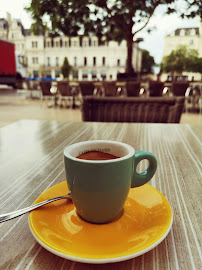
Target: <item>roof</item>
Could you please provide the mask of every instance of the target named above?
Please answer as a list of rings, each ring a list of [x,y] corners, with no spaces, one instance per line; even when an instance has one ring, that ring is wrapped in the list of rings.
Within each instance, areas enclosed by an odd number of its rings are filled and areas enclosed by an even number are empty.
[[[29,36],[30,34],[30,29],[24,29],[24,34],[25,36]]]
[[[192,32],[192,30],[196,30],[195,31],[194,35],[199,35],[199,28],[195,28],[194,27],[190,28],[179,28],[174,31],[174,35],[176,36],[180,36],[181,30],[184,30],[184,34],[185,36],[192,35],[193,35]]]

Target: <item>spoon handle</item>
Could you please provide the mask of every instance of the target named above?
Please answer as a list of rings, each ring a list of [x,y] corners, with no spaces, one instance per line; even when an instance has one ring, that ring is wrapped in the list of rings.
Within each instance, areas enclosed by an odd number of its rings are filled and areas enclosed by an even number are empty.
[[[0,223],[7,221],[20,216],[35,209],[40,207],[44,205],[52,202],[58,200],[62,199],[66,199],[70,198],[71,200],[71,197],[69,196],[61,196],[57,197],[43,201],[39,203],[32,205],[26,208],[22,209],[12,212],[1,215],[0,216]]]

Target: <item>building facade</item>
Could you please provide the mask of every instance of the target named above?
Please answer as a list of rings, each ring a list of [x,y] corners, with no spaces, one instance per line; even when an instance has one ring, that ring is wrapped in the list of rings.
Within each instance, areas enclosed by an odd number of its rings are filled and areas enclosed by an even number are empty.
[[[97,36],[84,36],[72,37],[70,38],[63,35],[53,38],[41,35],[38,36],[30,34],[29,29],[25,29],[19,20],[10,18],[12,17],[8,14],[7,19],[0,19],[0,39],[6,39],[14,43],[17,51],[24,54],[27,60],[27,76],[50,76],[54,78],[61,76],[60,71],[62,65],[65,57],[67,57],[72,69],[71,79],[80,80],[117,80],[117,74],[125,71],[127,55],[127,49],[126,42],[122,41],[120,44],[114,41],[107,42],[103,40],[102,45],[99,44]],[[136,73],[141,70],[141,49],[139,49],[138,44],[134,42],[133,55],[133,67]]]
[[[199,26],[198,28],[181,28],[177,29],[169,35],[165,37],[165,39],[163,57],[169,55],[172,51],[177,49],[180,45],[184,45],[191,49],[195,49],[198,53],[199,57],[202,57],[202,21],[200,21]],[[189,80],[193,79],[193,76],[195,80],[200,80],[202,76],[198,73],[193,73],[183,72],[183,75],[187,76]],[[162,76],[163,80],[167,78],[167,74],[163,74]]]

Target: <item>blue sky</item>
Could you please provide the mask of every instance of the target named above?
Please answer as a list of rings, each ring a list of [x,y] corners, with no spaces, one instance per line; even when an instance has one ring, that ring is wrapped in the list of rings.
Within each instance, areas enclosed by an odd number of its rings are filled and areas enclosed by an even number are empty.
[[[178,15],[176,14],[169,15],[165,15],[165,7],[159,6],[156,10],[148,25],[149,26],[137,34],[137,37],[141,37],[144,38],[144,41],[140,43],[140,47],[149,51],[154,58],[156,63],[160,63],[162,58],[164,45],[164,39],[166,35],[178,28],[189,27],[199,27],[199,18],[191,19],[183,19],[185,20],[180,19]],[[29,5],[30,1],[28,0],[0,0],[0,17],[6,17],[6,12],[9,12],[13,18],[20,18],[25,28],[29,28],[31,24],[31,20],[30,15],[25,12],[24,7]],[[153,30],[150,34],[147,33],[147,29],[155,26],[157,30]],[[180,6],[183,0],[178,0],[177,2]],[[182,6],[179,7],[183,8]]]

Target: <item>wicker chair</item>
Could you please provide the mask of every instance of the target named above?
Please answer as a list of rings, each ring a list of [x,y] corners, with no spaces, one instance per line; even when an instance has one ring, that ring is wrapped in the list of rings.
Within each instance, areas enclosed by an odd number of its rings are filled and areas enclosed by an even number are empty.
[[[131,81],[127,81],[125,87],[126,91],[126,95],[129,97],[136,97],[140,95],[140,89],[141,87],[140,82]]]
[[[73,97],[70,85],[68,81],[58,81],[57,86],[59,93],[59,103],[61,107],[62,105],[62,101],[66,101],[66,108],[67,106],[67,99],[70,103],[70,107],[72,108],[73,104]]]
[[[185,97],[178,97],[168,98],[160,97],[154,98],[128,97],[124,98],[110,97],[95,97],[89,96],[84,98],[82,106],[82,117],[83,121],[111,122],[135,122],[158,123],[179,123],[181,115],[183,110]]]
[[[149,96],[152,97],[158,97],[162,96],[164,87],[164,83],[163,82],[155,81],[150,81],[149,84]]]
[[[185,96],[187,90],[189,86],[189,83],[187,82],[173,82],[171,88],[171,90],[174,96]]]
[[[89,95],[93,95],[94,93],[94,88],[95,90],[94,84],[93,82],[87,81],[81,81],[83,82],[79,82],[79,86],[82,96],[83,97]]]
[[[116,83],[115,81],[103,81],[102,85],[103,89],[104,96],[109,96],[107,97],[113,96],[117,96],[118,94]]]

